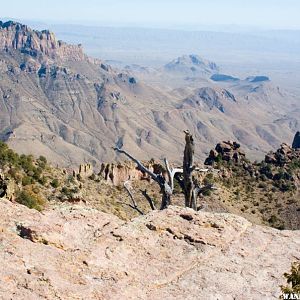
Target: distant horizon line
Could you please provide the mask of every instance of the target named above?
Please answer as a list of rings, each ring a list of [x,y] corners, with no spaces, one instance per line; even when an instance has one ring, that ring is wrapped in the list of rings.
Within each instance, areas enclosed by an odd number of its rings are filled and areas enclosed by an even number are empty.
[[[215,31],[216,30],[232,32],[262,31],[299,31],[300,27],[282,27],[264,26],[240,24],[229,23],[227,24],[191,23],[176,23],[158,22],[154,23],[128,22],[102,21],[90,20],[62,20],[48,19],[46,20],[9,17],[0,16],[0,21],[13,21],[25,24],[29,23],[36,26],[63,25],[77,26],[88,27],[104,27],[127,28],[138,28],[151,29],[172,30],[195,31],[211,31],[209,30]]]

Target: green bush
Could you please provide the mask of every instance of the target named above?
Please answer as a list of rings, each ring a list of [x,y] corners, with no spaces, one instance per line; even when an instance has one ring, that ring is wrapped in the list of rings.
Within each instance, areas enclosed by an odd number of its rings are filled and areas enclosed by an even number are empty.
[[[282,180],[274,181],[273,185],[277,187],[280,191],[285,192],[291,192],[295,190],[296,188],[296,186],[291,182],[286,180],[280,179]]]
[[[260,175],[260,179],[264,182],[268,180],[267,176],[265,174],[261,174],[263,175]]]
[[[29,155],[29,156],[22,154],[20,157],[19,165],[20,163],[20,165],[26,173],[33,172],[35,168],[33,164],[33,156]]]
[[[174,194],[178,194],[182,193],[182,190],[178,181],[179,180],[174,179],[174,187],[173,192]]]
[[[299,294],[300,292],[300,262],[295,262],[297,263],[293,263],[291,269],[290,273],[284,273],[284,276],[287,280],[288,285],[286,286],[281,286],[281,290],[283,294]],[[283,295],[280,297],[283,298]]]
[[[9,148],[5,143],[0,141],[0,164],[4,166],[9,166],[9,169],[8,173],[17,183],[22,182],[22,185],[25,186],[38,182],[44,186],[47,182],[47,178],[42,174],[47,166],[47,160],[44,156],[40,156],[36,161],[32,155],[27,155],[23,154],[19,156],[19,155]]]
[[[211,190],[206,189],[202,192],[203,196],[211,196],[212,192],[211,194]]]
[[[16,199],[17,202],[28,207],[28,208],[35,209],[39,211],[41,211],[43,208],[45,204],[45,201],[38,195],[37,195],[31,191],[27,191],[25,190],[20,192]]]
[[[39,167],[43,169],[45,168],[47,164],[47,160],[44,156],[40,156],[37,161]]]
[[[278,220],[277,216],[273,215],[268,219],[268,222],[271,224],[275,224]]]
[[[59,182],[57,178],[53,179],[51,182],[51,186],[54,188],[58,188],[59,186]]]
[[[272,173],[272,169],[270,165],[271,164],[268,164],[264,162],[262,162],[259,170],[261,174],[266,176],[267,178],[272,179],[273,175]]]
[[[208,173],[210,174],[207,174],[205,178],[203,180],[203,184],[206,185],[212,185],[214,182],[213,178],[213,174],[212,173]]]
[[[67,179],[67,183],[72,184],[76,183],[75,182],[75,178],[71,175],[69,175]]]
[[[70,188],[64,186],[63,188],[62,186],[61,192],[63,195],[69,199],[73,199],[75,194],[79,192],[79,188],[78,187]]]
[[[25,175],[22,179],[22,185],[25,186],[29,185],[33,183],[33,181],[32,177]]]
[[[290,170],[293,171],[300,169],[300,160],[298,159],[293,159],[289,166]]]
[[[20,183],[22,179],[22,177],[17,168],[13,167],[9,169],[8,172],[8,173],[11,177],[12,178],[14,179],[16,183]]]
[[[217,163],[221,163],[222,161],[222,155],[220,154],[219,153],[215,159],[216,164]]]
[[[37,181],[42,185],[45,186],[46,185],[48,180],[47,181],[47,177],[43,176]]]
[[[10,164],[15,166],[18,165],[19,159],[19,155],[10,149],[9,148],[5,143],[0,141],[0,163],[3,165]]]

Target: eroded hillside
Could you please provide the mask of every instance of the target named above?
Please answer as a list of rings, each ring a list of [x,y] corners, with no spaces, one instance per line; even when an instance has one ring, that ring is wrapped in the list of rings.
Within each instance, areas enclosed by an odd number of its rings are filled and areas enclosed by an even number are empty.
[[[14,149],[25,154],[43,155],[56,164],[73,167],[87,161],[97,167],[104,161],[112,161],[120,158],[111,150],[112,146],[128,148],[139,158],[145,160],[152,158],[159,159],[164,156],[168,156],[170,160],[178,162],[183,145],[178,138],[184,129],[189,128],[196,138],[197,146],[196,157],[204,159],[211,145],[225,139],[239,141],[252,157],[261,157],[263,153],[278,147],[282,141],[289,141],[298,127],[298,110],[294,108],[297,103],[295,96],[274,85],[271,80],[252,80],[263,76],[252,77],[232,82],[212,81],[209,76],[218,74],[220,67],[195,55],[184,56],[157,70],[149,70],[142,68],[119,70],[111,67],[101,61],[87,57],[83,51],[81,45],[69,45],[61,41],[57,41],[54,34],[48,31],[35,31],[24,25],[12,22],[7,22],[0,25],[0,137]]]

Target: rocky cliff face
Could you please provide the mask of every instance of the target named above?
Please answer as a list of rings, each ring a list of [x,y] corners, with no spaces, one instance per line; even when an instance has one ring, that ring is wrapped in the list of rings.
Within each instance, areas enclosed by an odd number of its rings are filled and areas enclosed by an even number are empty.
[[[152,181],[149,175],[142,172],[138,169],[135,163],[129,162],[124,162],[119,164],[107,163],[102,163],[100,171],[98,175],[100,176],[108,182],[116,186],[124,185],[122,184],[128,180],[143,180]],[[164,169],[161,164],[151,161],[149,162],[144,162],[144,164],[148,169],[156,174],[161,174],[166,175]]]
[[[198,212],[173,206],[163,211],[156,211],[128,222],[124,222],[115,217],[84,206],[65,206],[41,213],[1,199],[0,204],[0,285],[0,298],[5,299],[182,299],[259,299],[278,299],[280,292],[280,284],[285,284],[283,273],[289,270],[291,262],[299,259],[300,237],[299,231],[282,231],[254,225],[242,218],[233,215]]]
[[[61,41],[57,41],[54,34],[47,30],[39,31],[31,30],[28,26],[14,22],[10,21],[4,23],[0,22],[0,49],[7,50],[12,48],[13,49],[18,50],[33,57],[38,57],[41,55],[45,55],[52,59],[58,59],[76,61],[80,61],[86,58],[80,45],[69,45]]]
[[[132,163],[114,164],[109,164],[111,163],[105,164],[103,163],[100,170],[99,175],[107,181],[107,182],[112,184],[116,186],[122,185],[125,181],[130,180],[141,180],[145,179],[150,180],[148,176],[140,171],[136,166],[136,165]]]

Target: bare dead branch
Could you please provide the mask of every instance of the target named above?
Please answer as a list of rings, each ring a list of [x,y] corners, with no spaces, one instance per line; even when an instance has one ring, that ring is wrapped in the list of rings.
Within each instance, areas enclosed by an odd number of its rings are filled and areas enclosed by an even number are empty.
[[[206,167],[205,169],[194,166],[192,167],[192,171],[197,171],[198,172],[205,173],[209,171],[208,167],[207,169]]]
[[[158,176],[145,167],[140,161],[136,159],[127,152],[124,150],[120,149],[116,147],[113,147],[113,149],[119,153],[126,155],[127,157],[137,164],[138,169],[145,173],[147,173],[151,178],[157,182],[158,182]]]
[[[171,190],[173,190],[173,186],[174,186],[173,182],[173,178],[172,176],[170,167],[167,159],[165,158],[164,160],[168,176],[169,184],[171,188]]]
[[[202,193],[209,190],[217,190],[219,189],[212,184],[207,184],[209,185],[206,185],[202,187],[200,187],[200,189],[199,193]]]
[[[170,168],[168,160],[165,158],[164,160],[168,176],[169,182],[169,186],[170,186],[173,193],[174,188],[174,178],[177,173],[183,173],[183,169],[181,168],[172,168],[172,169]]]
[[[113,149],[119,153],[121,153],[125,155],[137,164],[138,169],[145,173],[146,173],[160,186],[162,194],[162,199],[161,208],[159,209],[164,209],[168,207],[171,203],[172,188],[171,190],[171,188],[162,175],[157,175],[155,174],[144,166],[143,165],[143,164],[128,153],[125,151],[115,147]]]
[[[129,180],[125,181],[123,185],[127,192],[133,204],[133,206],[137,207],[135,206],[137,206],[133,196],[130,190],[129,181],[127,181]]]
[[[199,187],[195,187],[193,193],[194,193],[194,197],[197,198],[201,192],[201,188]]]
[[[119,204],[128,206],[134,210],[137,210],[141,215],[145,215],[135,207],[132,205],[131,204],[119,201],[116,202],[119,203]]]
[[[202,169],[194,165],[194,141],[193,136],[187,131],[185,131],[185,139],[186,143],[184,151],[183,168],[171,168],[167,159],[164,159],[164,161],[167,173],[167,179],[160,174],[156,174],[144,166],[140,161],[136,159],[126,151],[116,147],[112,148],[119,153],[123,154],[136,163],[138,169],[143,172],[149,175],[160,187],[162,195],[162,200],[160,209],[163,209],[167,207],[171,204],[171,198],[174,188],[174,179],[177,180],[185,195],[185,206],[197,210],[197,199],[200,193],[203,193],[207,190],[216,188],[212,186],[207,186],[201,187],[194,183],[194,178],[192,173],[195,171],[204,173],[209,171],[209,169]],[[132,205],[128,205],[137,210],[142,214],[144,214],[139,209],[129,188],[124,185],[130,197]],[[146,190],[141,192],[148,202],[152,210],[156,209],[152,199],[151,199]]]
[[[124,187],[126,190],[132,202],[132,205],[129,205],[129,206],[137,211],[142,215],[144,215],[144,213],[139,209],[137,204],[130,190],[129,185],[129,181],[125,181],[124,183]]]
[[[147,190],[141,190],[141,192],[148,202],[152,210],[156,210],[155,204],[154,203],[151,197],[148,195]]]
[[[191,205],[194,210],[197,210],[197,202],[200,191],[200,188],[196,187],[195,187],[192,192],[192,205]]]

